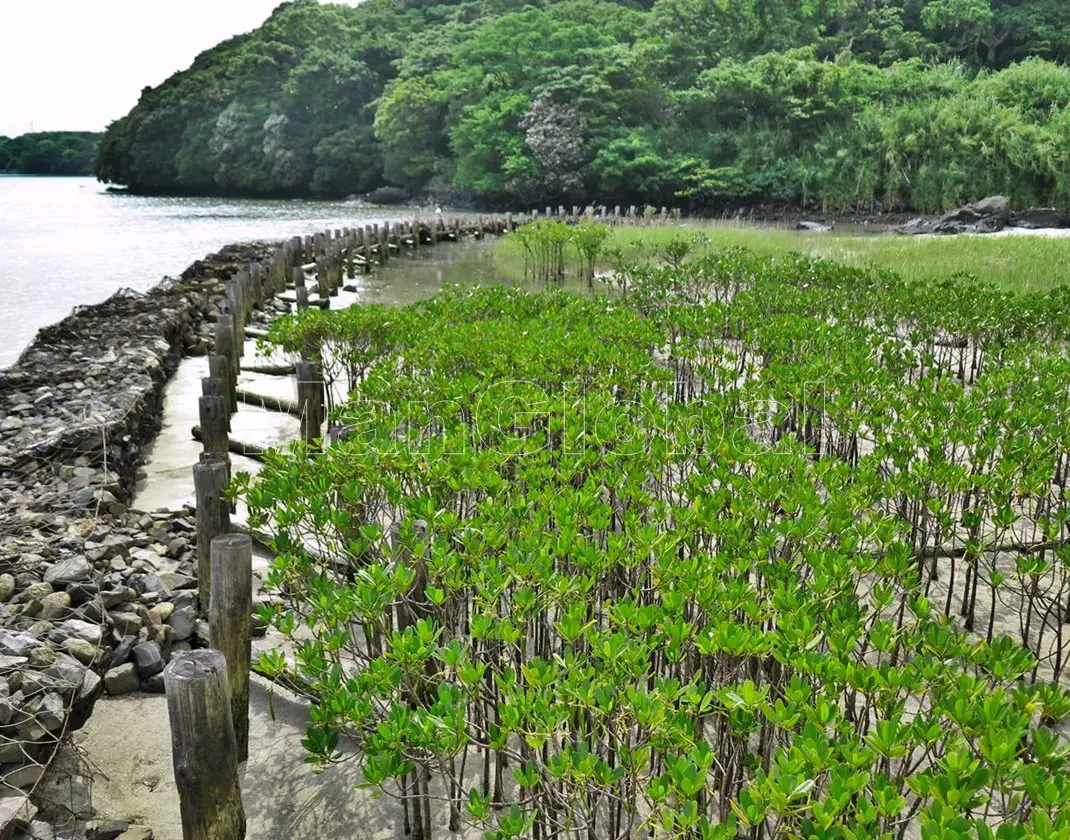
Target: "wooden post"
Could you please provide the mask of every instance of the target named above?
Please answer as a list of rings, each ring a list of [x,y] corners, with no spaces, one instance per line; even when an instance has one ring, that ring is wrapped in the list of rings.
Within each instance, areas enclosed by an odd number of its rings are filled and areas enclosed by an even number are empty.
[[[293,268],[291,275],[291,282],[294,288],[296,288],[305,284],[304,271],[299,265]]]
[[[210,452],[220,452],[224,453],[228,451],[228,432],[229,416],[225,397],[219,396],[201,396],[199,400],[199,424],[202,430],[204,450]]]
[[[230,705],[239,762],[248,760],[249,704],[249,675],[251,660],[252,578],[252,542],[250,536],[243,534],[224,534],[213,539],[211,545],[211,596],[209,613],[210,641],[211,647],[220,651],[225,656],[227,679],[230,689]]]
[[[172,753],[175,781],[179,797],[184,840],[245,840],[246,822],[240,791],[235,733],[231,717],[230,696],[224,655],[217,650],[205,649],[175,657],[163,672],[172,740]]]
[[[299,312],[308,309],[309,305],[308,298],[308,290],[306,286],[300,285],[295,288],[297,308]]]
[[[210,378],[219,380],[223,385],[224,395],[227,400],[227,406],[228,416],[233,414],[237,410],[236,393],[236,384],[230,373],[230,366],[227,357],[222,354],[213,354],[208,357]],[[212,395],[205,391],[204,395]]]
[[[328,300],[330,294],[329,265],[330,257],[326,257],[317,260],[316,274],[317,294],[321,301]]]
[[[239,363],[233,317],[229,315],[221,315],[216,322],[214,341],[214,348],[215,354],[220,355],[227,359],[229,381],[231,390],[236,387]]]
[[[202,616],[208,614],[211,595],[211,580],[210,547],[213,539],[230,531],[230,508],[223,495],[229,481],[229,467],[227,462],[221,459],[200,461],[193,466],[196,500],[196,536],[198,560],[198,575],[199,611]]]
[[[419,219],[414,219],[410,227],[412,238],[412,246],[414,251],[418,252],[421,244],[421,227]]]
[[[317,364],[309,361],[300,361],[295,366],[297,383],[298,401],[302,433],[302,438],[309,444],[321,436],[322,426],[323,385]]]
[[[365,259],[366,270],[370,270],[372,265],[372,228],[366,225],[363,229],[362,237],[363,255]]]

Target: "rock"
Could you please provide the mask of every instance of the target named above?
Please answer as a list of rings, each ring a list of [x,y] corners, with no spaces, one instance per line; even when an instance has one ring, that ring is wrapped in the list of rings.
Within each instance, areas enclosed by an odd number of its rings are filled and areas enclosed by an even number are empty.
[[[29,840],[61,840],[57,834],[55,827],[41,820],[34,820],[27,826],[27,832]],[[65,836],[62,840],[67,840]]]
[[[69,637],[79,638],[92,644],[98,644],[101,642],[103,633],[102,629],[99,625],[76,619],[71,619],[62,623],[58,629],[65,633]]]
[[[800,231],[819,232],[828,232],[833,230],[833,225],[818,221],[804,221],[796,222],[796,230]]]
[[[133,649],[140,641],[138,635],[126,635],[121,639],[119,643],[115,648],[112,661],[114,665],[124,664],[129,661],[132,654]]]
[[[49,692],[42,697],[39,702],[30,705],[35,709],[34,716],[47,731],[54,732],[62,727],[66,716],[66,708],[62,697],[54,692]]]
[[[46,596],[39,601],[39,607],[35,612],[36,617],[40,620],[45,621],[51,621],[64,615],[71,605],[71,597],[65,592],[55,592]]]
[[[136,635],[142,626],[142,619],[138,614],[131,612],[126,612],[119,611],[109,613],[109,617],[116,631],[122,635]]]
[[[28,657],[28,664],[34,667],[43,669],[52,665],[56,659],[55,651],[50,647],[46,646],[42,646],[31,651]]]
[[[1008,224],[1012,227],[1037,230],[1042,229],[1061,229],[1069,226],[1067,216],[1055,208],[1036,208],[1027,210],[1012,212]]]
[[[86,840],[114,840],[128,829],[128,822],[115,820],[113,821],[93,820],[86,824]]]
[[[1005,197],[993,196],[974,203],[965,205],[942,216],[936,223],[933,230],[936,233],[980,233],[995,232],[1002,229],[1006,224],[1008,216]]]
[[[86,558],[81,556],[76,556],[59,562],[50,567],[44,574],[43,579],[46,583],[65,585],[80,583],[89,579],[92,572],[92,567]]]
[[[38,600],[45,597],[54,591],[51,584],[43,582],[34,582],[23,589],[15,598],[15,603],[25,603],[34,600]]]
[[[44,766],[34,763],[27,763],[20,766],[0,766],[0,776],[5,784],[13,788],[23,789],[30,788],[38,782],[44,771]]]
[[[5,726],[9,724],[14,717],[17,710],[16,703],[10,698],[10,690],[7,681],[0,680],[0,725]]]
[[[159,645],[154,642],[146,642],[136,646],[133,650],[134,663],[139,676],[143,680],[163,671],[165,665]]]
[[[20,763],[26,759],[27,757],[23,749],[22,742],[17,740],[3,740],[0,744],[0,764],[11,764]]]
[[[135,666],[130,662],[108,670],[104,677],[105,689],[110,696],[118,696],[136,691],[140,688],[140,683]]]
[[[907,235],[911,235],[930,234],[934,232],[936,222],[919,217],[911,220],[900,226],[895,229],[896,233]]]
[[[9,837],[17,827],[28,825],[35,817],[37,813],[37,808],[27,796],[6,796],[0,799],[0,838]]]
[[[63,648],[77,660],[84,665],[91,665],[101,654],[101,649],[85,640],[77,637],[73,637],[66,639],[63,643]]]
[[[30,650],[39,645],[40,643],[36,638],[23,634],[15,635],[0,631],[0,653],[16,656],[24,656],[28,654]]]
[[[184,537],[177,537],[169,541],[166,550],[167,556],[174,558],[178,558],[189,546],[189,540]]]
[[[165,681],[162,673],[158,673],[146,678],[142,683],[142,690],[149,693],[161,694],[165,692]]]
[[[0,656],[0,673],[5,673],[14,669],[28,662],[28,657],[17,657],[4,654]]]
[[[184,607],[174,611],[167,620],[166,624],[172,628],[174,639],[179,641],[188,639],[194,634],[196,621],[196,614],[192,607]]]
[[[157,622],[161,624],[165,623],[174,611],[175,607],[173,603],[165,601],[152,606],[149,611],[150,615]]]
[[[55,689],[66,692],[71,692],[83,684],[86,672],[86,666],[67,653],[58,653],[53,664],[48,667],[43,673],[55,680]]]
[[[2,421],[0,421],[0,432],[14,431],[22,429],[25,425],[23,420],[18,417],[13,415],[9,415]]]
[[[6,603],[11,597],[15,589],[15,578],[9,573],[0,574],[0,603]]]
[[[1007,205],[1005,197],[998,195],[986,198],[974,203],[966,205],[964,209],[968,209],[975,214],[982,216],[990,216],[992,215],[1005,216],[1007,212]]]
[[[133,826],[118,836],[115,840],[153,840],[153,834],[152,830],[146,827],[138,826]]]

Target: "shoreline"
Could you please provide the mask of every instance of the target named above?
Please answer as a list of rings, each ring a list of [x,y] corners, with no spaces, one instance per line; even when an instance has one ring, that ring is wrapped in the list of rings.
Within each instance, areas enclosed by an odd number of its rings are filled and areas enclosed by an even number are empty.
[[[162,667],[172,653],[207,643],[207,625],[197,617],[195,525],[189,511],[146,513],[130,510],[145,447],[155,439],[162,420],[164,392],[182,358],[207,353],[211,326],[223,307],[226,281],[251,262],[258,264],[273,252],[274,243],[233,244],[192,263],[177,280],[164,280],[142,295],[120,290],[101,303],[77,308],[62,321],[41,329],[10,367],[0,370],[0,835],[13,823],[62,818],[37,809],[37,787],[44,784],[42,805],[52,787],[47,773],[66,735],[84,725],[101,695],[140,690],[163,692]]]
[[[296,301],[282,294],[294,272],[308,306],[304,276],[316,285],[315,306],[325,305],[332,279],[342,281],[341,229],[302,238],[232,244],[190,264],[178,279],[166,278],[144,294],[121,290],[102,302],[80,307],[58,323],[42,328],[12,366],[0,370],[0,837],[42,821],[52,829],[84,828],[92,813],[91,800],[72,792],[77,775],[64,767],[68,735],[84,726],[102,695],[162,694],[164,665],[177,653],[209,645],[209,628],[198,606],[198,522],[191,506],[148,512],[131,507],[149,448],[162,430],[166,392],[182,360],[219,352],[219,323],[263,326]],[[489,221],[465,226],[456,218],[451,226],[378,225],[346,231],[351,276],[356,263],[369,269],[408,249],[505,230],[505,222]],[[306,257],[329,251],[331,256],[306,264]],[[150,828],[137,824],[138,837],[152,837]]]

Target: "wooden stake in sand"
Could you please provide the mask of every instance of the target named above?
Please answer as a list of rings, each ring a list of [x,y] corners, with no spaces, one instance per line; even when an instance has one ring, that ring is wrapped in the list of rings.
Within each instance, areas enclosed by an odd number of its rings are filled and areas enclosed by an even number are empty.
[[[163,672],[171,728],[174,775],[179,796],[184,840],[245,840],[246,820],[240,794],[236,740],[232,721],[226,659],[219,651],[208,649],[194,651],[175,657]]]
[[[249,677],[251,658],[252,576],[252,541],[249,535],[232,533],[216,537],[211,544],[211,597],[209,613],[210,639],[211,647],[223,653],[226,660],[228,682],[230,689],[231,711],[239,763],[248,759],[249,704]]]

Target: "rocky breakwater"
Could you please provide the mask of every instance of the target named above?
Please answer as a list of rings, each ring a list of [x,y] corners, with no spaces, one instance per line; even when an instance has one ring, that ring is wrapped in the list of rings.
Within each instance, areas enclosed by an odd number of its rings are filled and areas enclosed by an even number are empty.
[[[121,292],[101,304],[80,309],[58,324],[42,331],[13,367],[0,372],[0,837],[9,837],[16,826],[41,831],[34,793],[64,734],[83,725],[102,692],[163,691],[162,669],[173,652],[207,643],[207,626],[198,619],[195,572],[194,517],[190,511],[147,514],[128,510],[143,449],[159,428],[164,387],[183,355],[204,353],[211,324],[223,305],[224,281],[242,267],[267,256],[270,246],[233,246],[191,267],[179,280],[167,281],[145,295]],[[82,824],[61,836],[93,836],[92,826]]]

